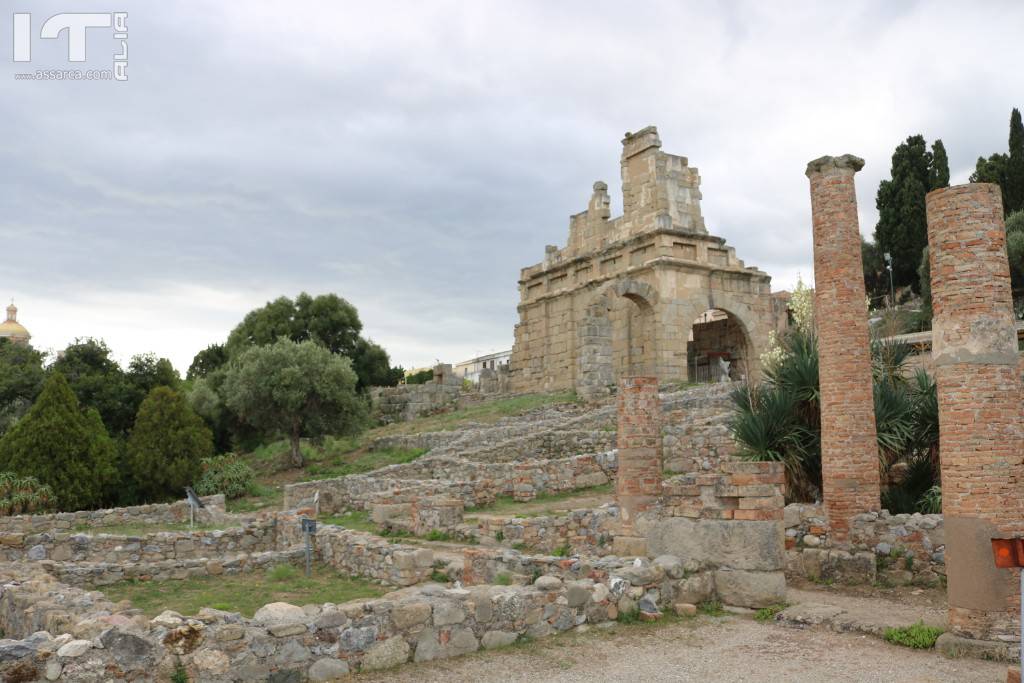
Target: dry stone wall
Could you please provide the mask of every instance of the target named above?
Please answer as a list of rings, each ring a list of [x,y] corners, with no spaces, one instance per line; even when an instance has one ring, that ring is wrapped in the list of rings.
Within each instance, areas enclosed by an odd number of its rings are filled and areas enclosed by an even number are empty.
[[[878,513],[864,513],[853,518],[850,528],[849,542],[838,547],[832,544],[825,512],[819,504],[789,504],[785,509],[787,571],[795,576],[854,584],[914,585],[933,586],[943,584],[946,576],[945,553],[945,532],[942,514],[892,514],[884,510]]]
[[[189,507],[185,499],[169,504],[152,504],[120,508],[33,515],[0,516],[0,533],[35,533],[95,529],[117,525],[175,524],[189,522]],[[199,510],[196,522],[203,523],[223,521],[225,513],[225,499],[222,494],[200,497],[206,508]]]

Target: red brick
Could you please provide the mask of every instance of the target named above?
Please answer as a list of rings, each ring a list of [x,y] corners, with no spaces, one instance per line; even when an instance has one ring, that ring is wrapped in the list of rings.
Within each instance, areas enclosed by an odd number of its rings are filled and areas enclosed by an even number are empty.
[[[808,164],[807,170],[811,191],[815,277],[815,303],[820,364],[821,443],[824,505],[835,541],[841,545],[847,542],[851,520],[855,515],[880,508],[880,484],[869,341],[869,332],[854,179],[854,175],[863,165],[863,161],[849,154],[838,158],[824,157]]]

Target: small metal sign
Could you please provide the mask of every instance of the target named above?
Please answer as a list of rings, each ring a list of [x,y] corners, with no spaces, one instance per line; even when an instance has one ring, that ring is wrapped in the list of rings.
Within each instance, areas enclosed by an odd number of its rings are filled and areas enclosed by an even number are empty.
[[[316,532],[317,523],[315,519],[306,518],[302,518],[301,522],[302,524],[302,532],[312,534]]]

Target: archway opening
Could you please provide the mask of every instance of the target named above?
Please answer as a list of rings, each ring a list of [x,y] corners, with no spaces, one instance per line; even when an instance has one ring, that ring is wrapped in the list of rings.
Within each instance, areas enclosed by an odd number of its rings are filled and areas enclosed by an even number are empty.
[[[687,344],[687,358],[688,378],[691,383],[704,383],[745,379],[749,372],[749,357],[751,345],[743,325],[737,317],[722,309],[715,308],[707,310],[696,318],[691,328]]]

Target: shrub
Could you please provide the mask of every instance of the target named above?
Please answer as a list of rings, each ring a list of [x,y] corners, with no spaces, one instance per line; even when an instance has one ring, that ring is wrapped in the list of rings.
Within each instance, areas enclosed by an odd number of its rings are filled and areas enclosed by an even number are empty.
[[[228,499],[235,499],[251,494],[254,489],[255,473],[249,465],[232,455],[227,455],[211,458],[207,458],[202,461],[202,473],[195,485],[195,490],[198,494],[203,496],[221,493]]]
[[[34,477],[20,477],[10,472],[1,472],[0,477],[0,515],[7,516],[11,515],[30,514],[52,511],[55,503],[55,496],[51,487],[41,483]]]
[[[776,604],[764,608],[758,609],[754,615],[755,620],[763,623],[771,621],[775,618],[776,615],[785,609],[788,606],[784,604]]]
[[[938,637],[943,633],[945,629],[925,625],[920,622],[907,627],[887,628],[883,634],[886,641],[899,645],[916,649],[929,649],[933,647]]]
[[[213,449],[212,433],[201,418],[194,412],[183,395],[163,385],[152,390],[141,405],[127,445],[127,457],[140,494],[145,501],[164,500],[182,497],[184,487],[193,484],[201,473],[203,459],[211,456]]]
[[[448,583],[449,579],[448,575],[442,571],[438,569],[433,569],[430,576],[430,580],[439,583]]]
[[[565,544],[556,548],[552,551],[552,555],[556,557],[568,557],[571,553],[571,548],[569,544]]]
[[[97,412],[91,409],[83,411],[63,375],[54,371],[47,380],[38,398],[26,415],[13,426],[0,441],[0,470],[11,472],[19,476],[31,476],[51,488],[56,497],[56,508],[68,511],[98,507],[114,493],[117,485],[114,444],[107,433]]]
[[[512,580],[511,575],[506,572],[500,572],[495,577],[495,584],[505,586],[511,585]]]
[[[432,529],[423,537],[429,541],[451,541],[451,536],[448,532],[436,529]]]

